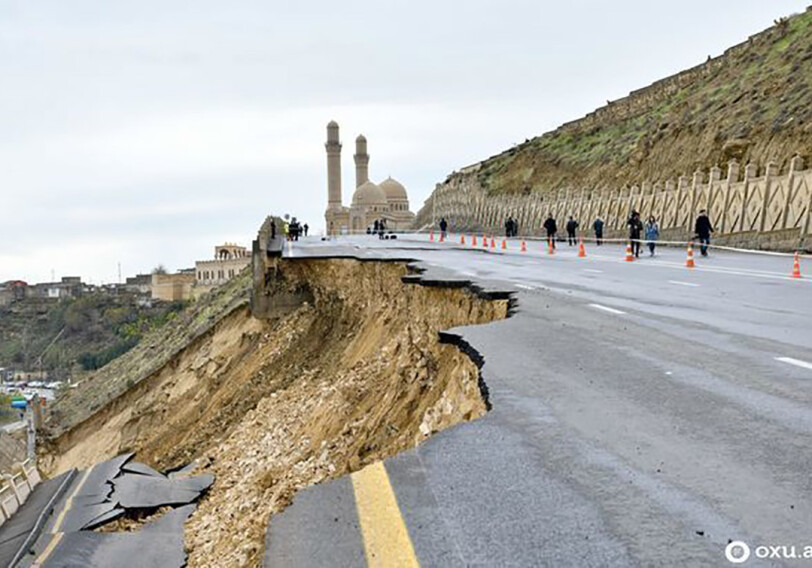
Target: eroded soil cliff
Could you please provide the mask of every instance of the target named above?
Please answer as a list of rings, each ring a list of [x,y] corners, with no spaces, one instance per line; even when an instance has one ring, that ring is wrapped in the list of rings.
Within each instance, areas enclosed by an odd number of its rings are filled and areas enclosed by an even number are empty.
[[[454,326],[487,322],[507,316],[508,300],[485,298],[465,289],[404,284],[401,279],[409,270],[404,263],[360,262],[352,260],[303,260],[283,262],[285,282],[300,289],[306,285],[312,298],[284,317],[265,321],[252,317],[247,307],[237,307],[160,368],[74,428],[52,440],[46,462],[53,473],[75,466],[84,466],[127,450],[136,451],[136,458],[163,470],[197,460],[199,470],[214,473],[217,481],[186,526],[190,566],[258,566],[269,515],[285,507],[299,488],[350,472],[416,444],[440,429],[480,416],[487,410],[478,385],[479,369],[454,345],[441,342],[439,332]]]

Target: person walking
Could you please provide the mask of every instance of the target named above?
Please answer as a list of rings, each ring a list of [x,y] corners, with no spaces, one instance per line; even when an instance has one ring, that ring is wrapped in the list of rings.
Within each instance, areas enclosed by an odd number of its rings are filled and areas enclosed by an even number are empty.
[[[519,229],[518,220],[515,218],[511,218],[511,236],[515,237],[518,235]]]
[[[568,237],[568,245],[571,246],[577,244],[576,236],[576,232],[579,224],[571,215],[566,225]]]
[[[512,218],[509,216],[505,221],[504,225],[505,229],[505,236],[509,238],[509,237],[513,236],[511,235],[512,229]]]
[[[378,227],[378,233],[379,239],[383,240],[384,239],[385,229],[385,219],[381,219],[379,222]]]
[[[650,215],[645,227],[645,236],[650,252],[650,256],[654,256],[655,252],[656,242],[659,238],[659,227],[655,217]]]
[[[442,239],[446,239],[447,233],[448,224],[444,217],[442,217],[439,224]]]
[[[636,258],[639,258],[641,234],[643,229],[643,225],[638,212],[633,211],[627,223],[629,230],[629,238],[632,248],[633,253]]]
[[[548,214],[548,218],[544,221],[543,227],[547,234],[548,246],[555,250],[555,239],[557,231],[557,225],[555,220],[552,216],[552,214]]]
[[[705,209],[701,209],[695,223],[695,234],[701,244],[700,249],[702,257],[708,257],[708,247],[710,243],[710,236],[714,231],[710,220]]]
[[[283,225],[283,232],[285,239],[286,240],[290,240],[290,225],[286,220]]]
[[[604,221],[598,216],[593,223],[593,228],[595,236],[596,241],[596,245],[599,246],[602,244],[603,238]]]
[[[308,233],[309,227],[307,223],[306,222],[303,226],[304,236],[307,237]]]

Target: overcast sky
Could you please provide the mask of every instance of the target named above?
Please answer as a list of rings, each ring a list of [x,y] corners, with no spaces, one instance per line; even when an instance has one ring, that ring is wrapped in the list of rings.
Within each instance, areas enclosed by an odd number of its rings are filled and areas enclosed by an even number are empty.
[[[803,10],[808,0],[648,1],[432,1],[324,2],[121,0],[0,0],[0,235],[0,282],[15,277],[35,282],[72,274],[96,283],[117,281],[119,262],[124,276],[148,271],[161,262],[174,271],[211,257],[214,245],[231,240],[248,246],[266,213],[292,213],[322,231],[326,203],[325,126],[333,118],[341,125],[344,203],[349,204],[353,187],[352,141],[359,132],[369,138],[370,176],[376,182],[391,174],[408,188],[414,212],[448,173],[589,112],[609,100],[702,61],[770,25],[775,18]]]

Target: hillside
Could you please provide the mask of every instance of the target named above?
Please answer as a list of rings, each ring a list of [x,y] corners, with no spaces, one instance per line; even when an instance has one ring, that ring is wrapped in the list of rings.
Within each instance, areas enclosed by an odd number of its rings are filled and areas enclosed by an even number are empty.
[[[772,159],[783,172],[796,152],[808,157],[812,152],[812,14],[811,7],[805,12],[780,21],[770,28],[700,65],[631,93],[628,97],[612,102],[581,119],[573,121],[450,176],[445,184],[453,183],[454,178],[471,177],[488,195],[516,193],[547,193],[562,188],[616,189],[628,183],[656,182],[716,166],[724,167],[731,158],[763,165]],[[425,210],[417,224],[426,223]]]

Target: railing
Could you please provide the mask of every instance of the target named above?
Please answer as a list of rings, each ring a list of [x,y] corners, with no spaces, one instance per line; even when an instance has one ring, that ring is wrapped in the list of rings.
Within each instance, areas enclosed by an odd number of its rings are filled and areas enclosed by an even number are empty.
[[[25,502],[34,489],[41,481],[41,477],[33,460],[27,460],[17,465],[12,469],[19,471],[15,474],[4,474],[2,485],[0,485],[0,526],[10,519]]]

